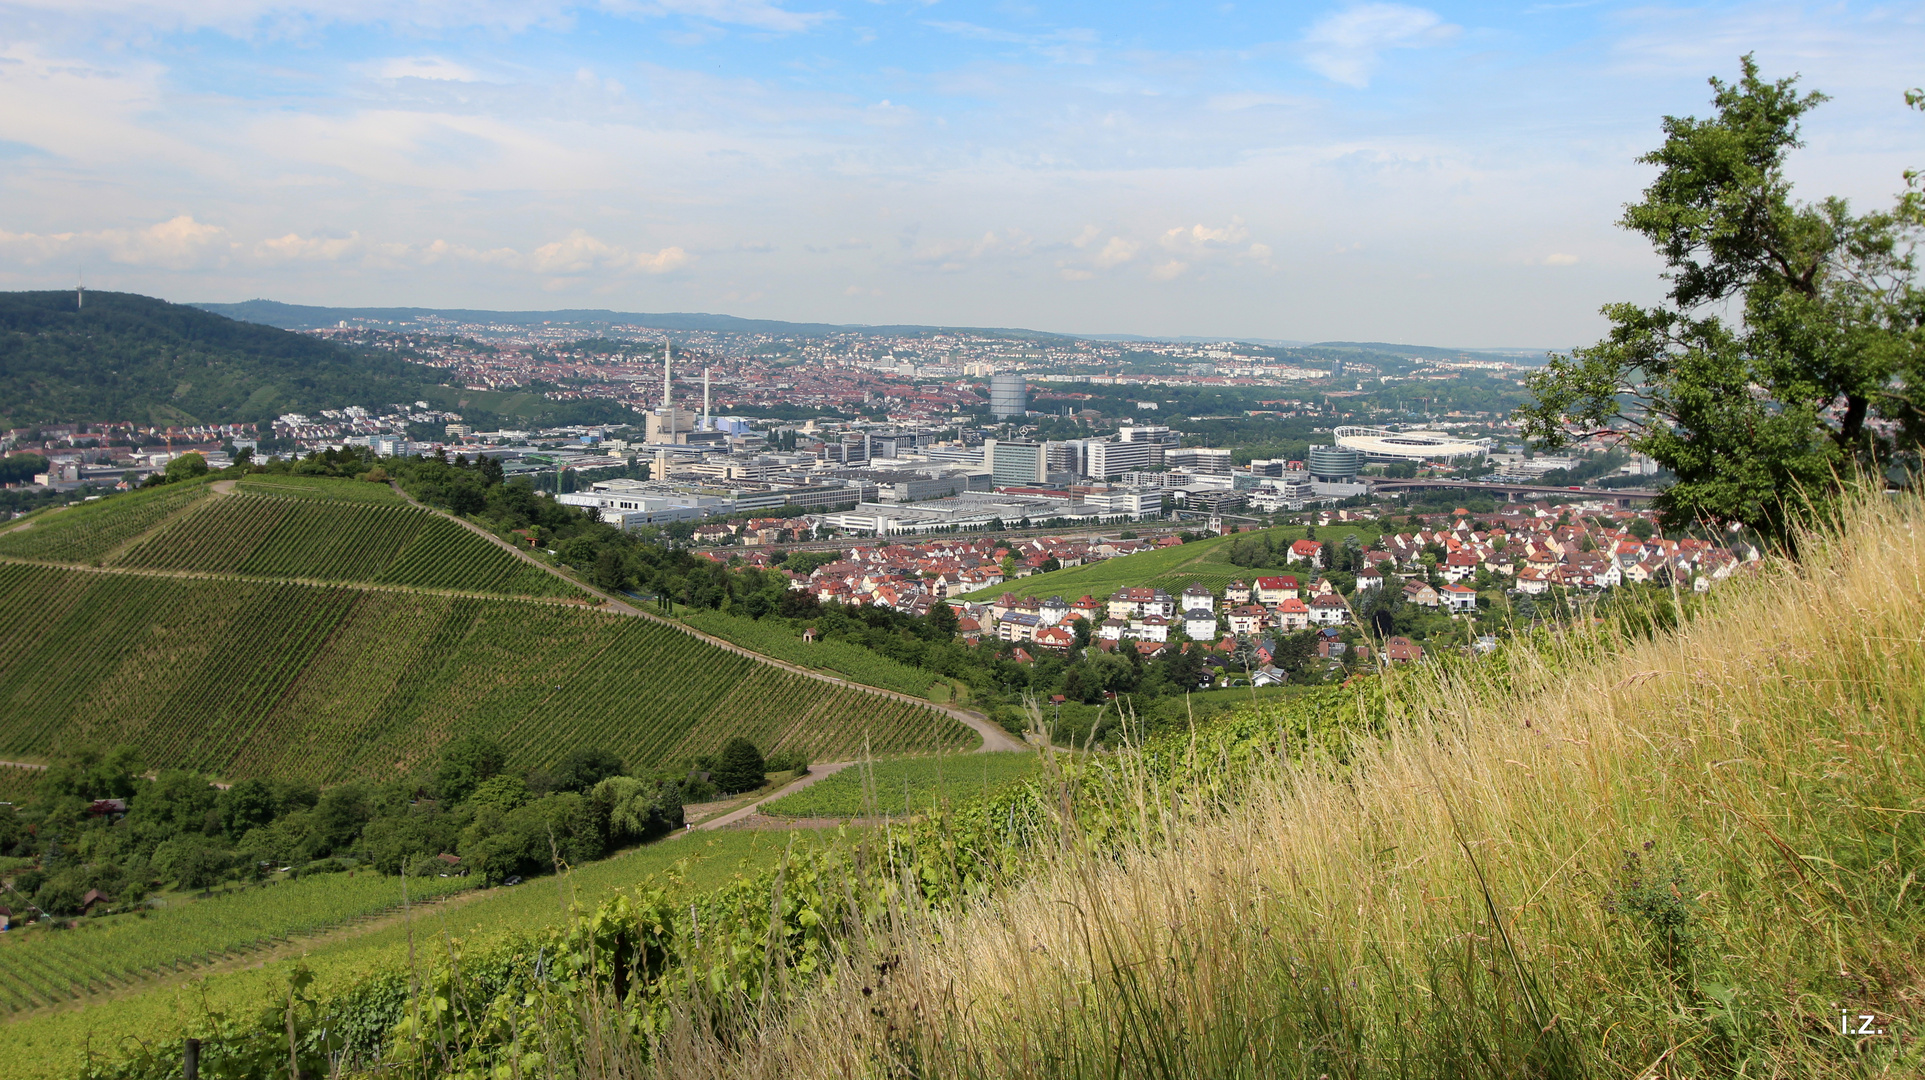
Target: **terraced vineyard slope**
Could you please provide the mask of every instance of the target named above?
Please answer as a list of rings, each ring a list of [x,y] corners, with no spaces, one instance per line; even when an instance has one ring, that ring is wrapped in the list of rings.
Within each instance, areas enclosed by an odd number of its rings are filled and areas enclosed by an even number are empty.
[[[72,742],[134,744],[152,767],[187,767],[230,778],[274,775],[326,782],[407,774],[460,734],[479,730],[500,741],[520,767],[547,764],[580,747],[609,750],[636,767],[715,750],[732,735],[748,736],[766,751],[796,750],[819,759],[875,754],[975,748],[979,736],[934,708],[802,674],[722,648],[654,621],[555,599],[588,599],[580,589],[441,514],[407,504],[384,485],[260,475],[231,486],[168,485],[44,515],[0,538],[0,717],[0,759],[36,759]]]
[[[575,748],[605,748],[638,765],[714,749],[732,735],[746,735],[768,750],[795,749],[819,758],[853,755],[867,738],[876,753],[974,747],[976,736],[936,710],[794,674],[645,620],[541,602],[232,579],[171,577],[0,563],[0,634],[12,647],[0,656],[0,757],[44,755],[63,739],[136,744],[154,765],[194,768],[223,776],[278,775],[325,782],[406,772],[456,735],[481,730],[500,740],[521,767],[549,762]]]
[[[242,485],[243,494],[220,495],[199,502],[108,557],[106,565],[327,581],[360,581],[516,595],[581,597],[581,591],[541,569],[526,564],[439,514],[406,505],[386,486],[337,482],[355,501],[331,499],[333,492],[265,483]],[[385,492],[386,498],[362,496],[359,488]]]
[[[73,932],[17,936],[0,947],[0,1013],[22,1011],[107,989],[135,985],[151,977],[255,949],[403,906],[403,884],[400,878],[336,873],[270,883],[148,914],[128,914],[83,922]],[[408,882],[411,901],[418,902],[473,887],[472,879],[427,877]]]
[[[42,512],[7,528],[0,536],[0,555],[68,562],[95,562],[125,543],[164,522],[170,515],[211,494],[207,483],[172,485],[118,495],[96,501]]]

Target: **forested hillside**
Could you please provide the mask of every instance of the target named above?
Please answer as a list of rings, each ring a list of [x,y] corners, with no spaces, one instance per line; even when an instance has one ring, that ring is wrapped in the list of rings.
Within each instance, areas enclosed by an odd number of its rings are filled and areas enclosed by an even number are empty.
[[[473,392],[441,385],[442,374],[389,354],[350,347],[256,323],[238,321],[194,307],[127,293],[89,292],[82,307],[73,291],[0,293],[0,428],[71,422],[127,422],[161,425],[268,422],[282,413],[427,400],[440,409],[459,409],[484,424],[505,416],[536,423],[594,422],[616,407],[605,403],[551,402],[536,396]]]
[[[361,353],[325,341],[132,294],[96,292],[77,308],[75,292],[0,293],[0,427],[74,421],[127,421],[152,424],[263,422],[283,412],[415,400],[438,381],[432,372],[395,358]]]

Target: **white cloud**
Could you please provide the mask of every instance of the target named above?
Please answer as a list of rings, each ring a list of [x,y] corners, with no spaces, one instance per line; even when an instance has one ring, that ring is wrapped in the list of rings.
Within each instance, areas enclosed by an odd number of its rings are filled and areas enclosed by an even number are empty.
[[[145,228],[53,233],[17,233],[0,230],[0,255],[28,267],[99,258],[118,264],[174,271],[198,270],[232,265],[269,267],[300,263],[340,263],[353,261],[365,266],[393,268],[430,266],[449,260],[547,276],[638,273],[664,274],[689,264],[695,257],[678,245],[651,251],[609,243],[578,229],[563,238],[524,252],[511,247],[479,248],[445,241],[369,243],[358,231],[344,236],[306,236],[292,232],[247,243],[236,239],[230,230],[181,215]]]
[[[1109,268],[1130,261],[1141,247],[1140,243],[1117,236],[1112,236],[1107,243],[1095,256],[1094,261],[1098,267]]]
[[[255,254],[266,261],[316,261],[335,262],[364,249],[359,233],[352,233],[346,237],[305,237],[291,232],[279,237],[263,240],[255,245]]]
[[[382,61],[375,68],[377,76],[384,79],[416,78],[431,80],[469,82],[476,81],[478,76],[472,69],[441,57],[424,56],[390,58]]]
[[[561,240],[538,247],[522,262],[528,268],[542,274],[578,274],[592,270],[621,271],[631,270],[654,274],[664,273],[686,264],[692,257],[681,247],[667,247],[655,252],[635,251],[605,242],[577,229]]]
[[[170,31],[210,28],[243,37],[296,35],[329,25],[367,25],[435,30],[473,28],[517,33],[540,25],[560,29],[571,27],[577,9],[597,9],[617,16],[639,19],[681,16],[716,23],[784,33],[802,32],[836,15],[829,11],[792,11],[771,0],[197,0],[192,4],[169,0],[8,0],[6,8],[95,22],[103,20]]]
[[[189,215],[181,215],[142,229],[114,229],[43,234],[0,231],[0,250],[24,264],[35,265],[78,258],[101,257],[118,264],[174,270],[186,270],[224,264],[235,246],[224,228],[199,222]]]
[[[1303,38],[1306,64],[1332,81],[1359,88],[1366,87],[1380,60],[1381,52],[1394,48],[1416,48],[1440,45],[1453,39],[1461,28],[1444,22],[1436,13],[1421,8],[1389,3],[1373,3],[1352,7],[1331,15],[1312,25]]]
[[[1553,253],[1544,257],[1542,265],[1551,266],[1566,266],[1575,265],[1579,260],[1578,256],[1564,253]]]
[[[1243,217],[1233,217],[1229,224],[1220,227],[1200,224],[1166,230],[1161,240],[1161,246],[1179,258],[1171,260],[1177,268],[1158,275],[1162,281],[1177,276],[1190,263],[1206,260],[1252,261],[1266,266],[1273,252],[1267,244],[1248,242],[1250,231]]]
[[[1233,112],[1267,106],[1277,106],[1297,104],[1299,100],[1279,95],[1253,92],[1234,92],[1213,95],[1206,100],[1205,104],[1208,109],[1219,112]]]
[[[629,0],[602,0],[602,8],[621,14],[675,14],[715,22],[786,33],[802,32],[823,21],[834,17],[834,13],[825,11],[809,12],[792,11],[765,0],[648,0],[644,2]]]

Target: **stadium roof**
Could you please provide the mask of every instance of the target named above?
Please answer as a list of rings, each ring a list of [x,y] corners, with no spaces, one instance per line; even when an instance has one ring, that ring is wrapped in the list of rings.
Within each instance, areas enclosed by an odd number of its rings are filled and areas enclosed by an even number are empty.
[[[1333,433],[1337,445],[1362,452],[1369,460],[1383,462],[1402,462],[1477,456],[1488,452],[1492,443],[1489,439],[1465,440],[1446,433],[1425,431],[1395,431],[1380,428],[1345,426],[1334,429]]]

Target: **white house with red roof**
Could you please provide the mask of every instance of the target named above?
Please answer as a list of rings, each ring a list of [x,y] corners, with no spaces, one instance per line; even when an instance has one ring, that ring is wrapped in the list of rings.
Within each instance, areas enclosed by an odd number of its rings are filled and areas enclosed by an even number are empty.
[[[1315,568],[1323,568],[1322,545],[1313,540],[1304,539],[1293,542],[1288,553],[1288,561],[1302,561]]]
[[[1298,598],[1300,590],[1299,580],[1293,575],[1258,577],[1256,584],[1256,601],[1263,604],[1273,606],[1285,600]]]
[[[1311,620],[1311,611],[1309,605],[1304,601],[1293,597],[1282,601],[1275,606],[1275,616],[1272,624],[1280,631],[1287,633],[1294,633],[1308,628]]]

